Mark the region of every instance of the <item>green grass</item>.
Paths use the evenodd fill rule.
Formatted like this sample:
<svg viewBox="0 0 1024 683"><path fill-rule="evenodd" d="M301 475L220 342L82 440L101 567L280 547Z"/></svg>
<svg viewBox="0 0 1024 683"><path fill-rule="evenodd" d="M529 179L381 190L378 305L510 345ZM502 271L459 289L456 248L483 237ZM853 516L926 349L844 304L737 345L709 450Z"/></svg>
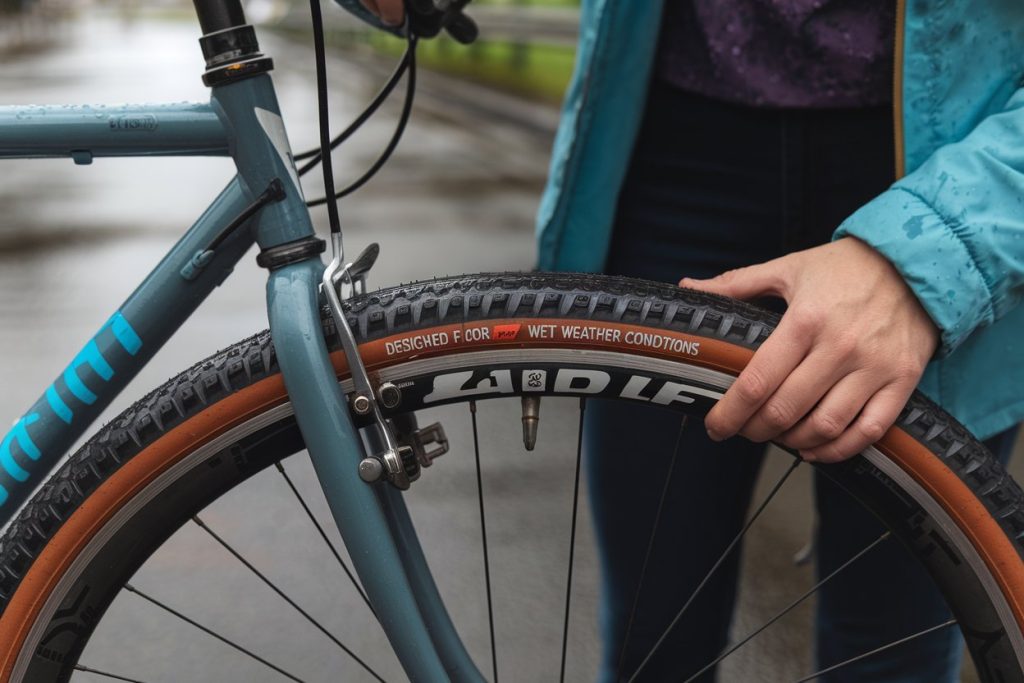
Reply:
<svg viewBox="0 0 1024 683"><path fill-rule="evenodd" d="M575 46L537 43L529 44L481 40L469 46L461 45L443 34L435 39L420 41L418 51L418 61L421 66L457 76L534 99L556 103L560 101L571 76L574 64ZM380 31L358 28L337 30L328 33L327 39L332 45L349 48L360 46L388 55L399 56L405 49L405 41ZM579 0L474 0L474 4L486 5L572 7L579 5Z"/></svg>
<svg viewBox="0 0 1024 683"><path fill-rule="evenodd" d="M560 100L571 75L574 62L574 51L573 47L539 44L521 45L505 42L487 41L465 46L443 37L435 40L420 42L417 57L420 65L538 99L552 101ZM380 33L368 35L368 42L377 49L392 54L400 54L404 48L404 41ZM536 2L556 2L565 0L532 0Z"/></svg>

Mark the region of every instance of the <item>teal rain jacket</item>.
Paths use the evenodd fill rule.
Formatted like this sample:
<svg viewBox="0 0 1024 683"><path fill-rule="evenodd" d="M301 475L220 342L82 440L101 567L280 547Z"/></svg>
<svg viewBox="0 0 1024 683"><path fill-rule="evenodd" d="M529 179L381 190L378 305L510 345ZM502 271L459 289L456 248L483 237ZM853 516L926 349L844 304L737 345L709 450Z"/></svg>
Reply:
<svg viewBox="0 0 1024 683"><path fill-rule="evenodd" d="M853 235L873 246L897 267L942 332L941 348L918 387L983 439L1020 421L1024 415L1024 293L1024 91L1019 87L1024 70L1024 4L1016 0L898 0L894 92L898 181L839 225L834 237ZM543 270L600 271L606 259L615 206L641 116L658 33L663 0L583 0L579 49L556 140L547 187L538 216L539 264Z"/></svg>
<svg viewBox="0 0 1024 683"><path fill-rule="evenodd" d="M1020 87L1024 69L1024 4L1016 0L897 0L894 100L898 181L839 225L834 236L853 235L872 245L895 264L942 332L942 346L918 387L983 439L1024 419L1024 306L1018 305L1024 292L1024 91ZM601 271L606 258L615 207L641 117L658 35L663 0L583 0L577 61L554 146L549 178L538 216L539 267L544 270ZM355 0L337 1L378 28L380 24Z"/></svg>

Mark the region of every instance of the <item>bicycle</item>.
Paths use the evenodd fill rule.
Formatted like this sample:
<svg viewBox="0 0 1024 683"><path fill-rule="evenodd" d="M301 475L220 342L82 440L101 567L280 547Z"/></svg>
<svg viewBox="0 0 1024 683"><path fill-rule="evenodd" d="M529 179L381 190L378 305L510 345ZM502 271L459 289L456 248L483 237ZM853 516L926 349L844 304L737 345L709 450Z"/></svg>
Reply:
<svg viewBox="0 0 1024 683"><path fill-rule="evenodd" d="M525 444L535 440L540 397L567 396L581 399L607 398L650 404L697 416L707 412L776 324L777 316L743 303L654 283L579 274L488 274L435 280L366 293L364 281L377 255L372 249L346 263L333 201L328 196L334 257L326 269L319 258L326 246L314 233L268 72L272 68L236 0L197 1L211 104L126 107L109 110L0 108L0 158L66 155L83 164L98 156L149 154L215 154L233 157L239 174L138 289L113 315L0 443L0 518L10 522L0 547L0 681L64 681L78 670L130 681L78 662L87 642L113 598L124 590L173 613L173 608L131 584L131 576L152 552L189 519L221 541L199 514L207 504L256 474L306 447L365 592L368 609L378 618L407 674L413 681L485 680L459 639L433 581L401 493L447 449L442 426L419 427L414 416L423 407L468 403L477 443L475 402L504 396L522 400ZM970 434L923 397L915 396L885 438L857 458L823 469L885 521L890 529L876 544L896 536L925 563L948 598L983 681L1024 681L1024 550L1024 495ZM269 329L191 367L131 407L61 464L61 455L255 243L268 270ZM316 39L321 110L321 146L306 158L322 162L331 189L330 138L327 125L321 28ZM423 36L449 25L468 32L458 4L424 8ZM410 48L371 111L407 72L410 94L415 86L415 33L410 33ZM386 161L409 114L410 95L396 136L374 168ZM795 458L773 490L777 491L800 463ZM263 660L285 678L301 680L276 664Z"/></svg>

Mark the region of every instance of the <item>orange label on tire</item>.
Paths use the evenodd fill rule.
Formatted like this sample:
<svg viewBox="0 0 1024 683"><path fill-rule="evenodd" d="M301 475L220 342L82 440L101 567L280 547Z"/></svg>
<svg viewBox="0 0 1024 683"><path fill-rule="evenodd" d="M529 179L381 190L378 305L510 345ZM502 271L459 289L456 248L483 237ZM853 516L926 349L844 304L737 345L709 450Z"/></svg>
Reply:
<svg viewBox="0 0 1024 683"><path fill-rule="evenodd" d="M516 339L521 328L521 324L502 324L494 327L493 332L493 339L507 341Z"/></svg>

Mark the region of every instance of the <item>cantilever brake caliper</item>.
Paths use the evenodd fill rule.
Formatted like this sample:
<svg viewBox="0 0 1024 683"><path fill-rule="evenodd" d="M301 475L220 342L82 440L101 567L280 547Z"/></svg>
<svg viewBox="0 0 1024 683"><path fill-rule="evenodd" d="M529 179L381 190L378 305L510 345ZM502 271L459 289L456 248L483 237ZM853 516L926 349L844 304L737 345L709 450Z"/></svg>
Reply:
<svg viewBox="0 0 1024 683"><path fill-rule="evenodd" d="M351 294L365 293L366 276L379 254L378 244L372 244L353 262L344 265L344 254L340 234L332 234L333 259L322 274L322 290L329 306L354 385L354 393L350 401L353 411L360 415L373 417L371 428L375 430L384 449L382 453L372 454L359 464L359 474L367 483L385 479L401 490L408 490L412 479L405 464L411 456L411 449L399 445L390 424L383 416L379 405L394 408L400 400L400 393L394 385L385 382L375 389L359 354L355 338L343 312L339 286L347 282L351 287Z"/></svg>

